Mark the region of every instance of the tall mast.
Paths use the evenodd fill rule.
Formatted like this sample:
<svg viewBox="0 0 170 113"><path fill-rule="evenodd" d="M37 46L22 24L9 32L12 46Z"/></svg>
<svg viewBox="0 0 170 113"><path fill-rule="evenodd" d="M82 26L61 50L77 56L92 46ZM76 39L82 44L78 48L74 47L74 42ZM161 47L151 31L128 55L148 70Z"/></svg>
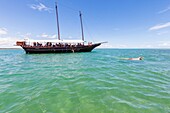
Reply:
<svg viewBox="0 0 170 113"><path fill-rule="evenodd" d="M57 1L56 3L56 15L57 23L58 35L58 40L60 40L60 32L59 25L58 12Z"/></svg>
<svg viewBox="0 0 170 113"><path fill-rule="evenodd" d="M84 34L83 29L82 16L81 11L79 11L80 17L81 27L82 35L82 39L84 42Z"/></svg>

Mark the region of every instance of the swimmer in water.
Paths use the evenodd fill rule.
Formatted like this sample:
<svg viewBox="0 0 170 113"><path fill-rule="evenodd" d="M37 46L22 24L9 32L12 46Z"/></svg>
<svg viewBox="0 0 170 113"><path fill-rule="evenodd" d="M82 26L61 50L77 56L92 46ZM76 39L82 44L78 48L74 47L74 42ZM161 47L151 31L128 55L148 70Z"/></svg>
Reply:
<svg viewBox="0 0 170 113"><path fill-rule="evenodd" d="M143 60L143 57L139 57L137 58L123 58L123 60Z"/></svg>

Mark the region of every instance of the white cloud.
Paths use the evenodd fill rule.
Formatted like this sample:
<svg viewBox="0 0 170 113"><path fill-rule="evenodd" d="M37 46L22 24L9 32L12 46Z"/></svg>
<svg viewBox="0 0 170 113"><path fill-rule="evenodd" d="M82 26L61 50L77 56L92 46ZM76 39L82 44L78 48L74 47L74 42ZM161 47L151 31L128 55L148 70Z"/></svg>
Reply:
<svg viewBox="0 0 170 113"><path fill-rule="evenodd" d="M170 22L167 22L167 23L156 25L148 29L151 31L152 30L157 30L165 28L170 27Z"/></svg>
<svg viewBox="0 0 170 113"><path fill-rule="evenodd" d="M17 46L13 46L16 45L16 41L25 39L26 38L30 38L31 34L32 33L28 33L24 34L24 35L19 32L18 33L17 31L16 36L3 35L4 36L0 35L0 48L21 48ZM3 34L7 34L7 33L7 29L2 28L6 31L6 32L1 33Z"/></svg>
<svg viewBox="0 0 170 113"><path fill-rule="evenodd" d="M170 33L169 31L161 31L156 34L158 35L164 35Z"/></svg>
<svg viewBox="0 0 170 113"><path fill-rule="evenodd" d="M17 32L16 35L18 37L22 37L24 39L31 38L32 37L32 33L27 33L23 34L19 32Z"/></svg>
<svg viewBox="0 0 170 113"><path fill-rule="evenodd" d="M37 35L37 37L44 38L55 39L57 37L54 33L54 35L49 35L45 33L44 33L40 35Z"/></svg>
<svg viewBox="0 0 170 113"><path fill-rule="evenodd" d="M53 39L57 37L57 35L52 35L51 38L53 38Z"/></svg>
<svg viewBox="0 0 170 113"><path fill-rule="evenodd" d="M41 37L46 38L48 38L48 35L46 34L42 34Z"/></svg>
<svg viewBox="0 0 170 113"><path fill-rule="evenodd" d="M39 5L34 4L30 5L30 9L31 8L35 10L42 11L46 11L50 12L52 9L48 7L41 3L37 4Z"/></svg>
<svg viewBox="0 0 170 113"><path fill-rule="evenodd" d="M127 48L128 46L124 44L115 44L113 45L109 43L103 43L105 44L100 44L102 45L97 48Z"/></svg>
<svg viewBox="0 0 170 113"><path fill-rule="evenodd" d="M148 44L148 45L141 46L147 48L152 48L152 45Z"/></svg>
<svg viewBox="0 0 170 113"><path fill-rule="evenodd" d="M32 34L31 33L27 33L23 35L24 38L30 38ZM22 36L22 35L21 35Z"/></svg>
<svg viewBox="0 0 170 113"><path fill-rule="evenodd" d="M5 38L0 38L0 48L18 48L17 46L13 46L16 45L16 41L21 40L19 38L15 37L3 37Z"/></svg>
<svg viewBox="0 0 170 113"><path fill-rule="evenodd" d="M158 14L164 13L170 10L170 5L169 7L158 12Z"/></svg>
<svg viewBox="0 0 170 113"><path fill-rule="evenodd" d="M7 29L5 28L0 28L0 35L6 35L7 33Z"/></svg>
<svg viewBox="0 0 170 113"><path fill-rule="evenodd" d="M73 39L73 37L71 36L69 36L68 39Z"/></svg>
<svg viewBox="0 0 170 113"><path fill-rule="evenodd" d="M161 41L163 42L159 42L158 46L162 48L169 48L170 46L170 41Z"/></svg>
<svg viewBox="0 0 170 113"><path fill-rule="evenodd" d="M6 34L8 34L8 30L5 28L0 28L0 49L2 46L2 48L6 47L4 48L8 47L13 48L17 40L19 40L19 38L15 37L11 37Z"/></svg>

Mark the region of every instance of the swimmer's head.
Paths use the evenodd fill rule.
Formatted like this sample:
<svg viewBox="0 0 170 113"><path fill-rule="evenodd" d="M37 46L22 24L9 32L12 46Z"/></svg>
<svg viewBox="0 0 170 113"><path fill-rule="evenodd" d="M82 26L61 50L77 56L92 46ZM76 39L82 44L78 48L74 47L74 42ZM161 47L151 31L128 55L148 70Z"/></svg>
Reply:
<svg viewBox="0 0 170 113"><path fill-rule="evenodd" d="M143 58L144 57L139 57L139 60L142 60Z"/></svg>

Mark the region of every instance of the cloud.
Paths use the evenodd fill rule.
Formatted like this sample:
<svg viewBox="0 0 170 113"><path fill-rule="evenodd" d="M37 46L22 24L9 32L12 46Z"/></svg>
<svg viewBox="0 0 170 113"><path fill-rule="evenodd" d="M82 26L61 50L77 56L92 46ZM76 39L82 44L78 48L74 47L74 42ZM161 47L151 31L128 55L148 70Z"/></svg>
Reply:
<svg viewBox="0 0 170 113"><path fill-rule="evenodd" d="M19 47L13 45L16 45L16 41L21 40L19 38L15 37L3 37L5 38L0 38L0 49L1 47L4 48L15 48L13 47L17 48Z"/></svg>
<svg viewBox="0 0 170 113"><path fill-rule="evenodd" d="M50 12L52 9L48 7L41 3L37 4L39 5L34 4L30 5L30 8L35 10L42 11L46 11Z"/></svg>
<svg viewBox="0 0 170 113"><path fill-rule="evenodd" d="M55 35L49 35L45 33L44 33L40 35L37 35L37 37L44 38L54 39L58 36L54 34Z"/></svg>
<svg viewBox="0 0 170 113"><path fill-rule="evenodd" d="M152 26L154 27L149 28L150 31L155 30L157 30L165 28L170 27L170 22L168 22L163 24Z"/></svg>
<svg viewBox="0 0 170 113"><path fill-rule="evenodd" d="M32 37L32 33L28 33L22 34L21 32L17 32L16 35L18 37L22 37L20 38L26 39Z"/></svg>
<svg viewBox="0 0 170 113"><path fill-rule="evenodd" d="M4 48L8 47L13 48L17 40L20 40L20 38L16 37L11 37L6 34L8 34L8 30L5 28L0 28L0 49L2 46L2 48L6 47Z"/></svg>
<svg viewBox="0 0 170 113"><path fill-rule="evenodd" d="M0 28L0 35L6 35L7 33L7 29L5 28Z"/></svg>
<svg viewBox="0 0 170 113"><path fill-rule="evenodd" d="M31 33L22 34L19 32L17 32L15 36L4 35L0 35L0 48L20 48L17 46L13 46L16 45L16 41L21 40L28 38L32 37L31 36ZM0 31L4 31L5 29L6 32L1 33L3 34L7 34L7 31L8 30L3 28L3 30L0 30Z"/></svg>
<svg viewBox="0 0 170 113"><path fill-rule="evenodd" d="M164 35L170 33L169 31L161 31L156 34L158 35Z"/></svg>
<svg viewBox="0 0 170 113"><path fill-rule="evenodd" d="M158 14L161 14L166 12L170 10L170 5L169 7L158 12Z"/></svg>
<svg viewBox="0 0 170 113"><path fill-rule="evenodd" d="M50 37L46 34L42 34L41 37L46 38Z"/></svg>
<svg viewBox="0 0 170 113"><path fill-rule="evenodd" d="M159 42L158 46L161 47L165 48L169 48L170 46L170 41L161 41L163 42Z"/></svg>
<svg viewBox="0 0 170 113"><path fill-rule="evenodd" d="M124 44L113 44L113 45L109 43L104 43L106 44L103 44L97 48L127 48L128 46Z"/></svg>

